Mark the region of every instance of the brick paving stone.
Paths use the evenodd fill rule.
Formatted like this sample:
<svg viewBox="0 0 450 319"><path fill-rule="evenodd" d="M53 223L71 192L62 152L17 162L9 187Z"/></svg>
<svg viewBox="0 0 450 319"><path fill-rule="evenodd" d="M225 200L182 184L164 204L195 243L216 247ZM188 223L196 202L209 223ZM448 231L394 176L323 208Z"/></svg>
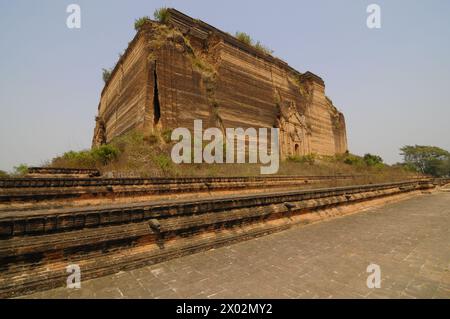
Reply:
<svg viewBox="0 0 450 319"><path fill-rule="evenodd" d="M301 227L297 227L278 233L172 260L162 263L83 282L80 290L60 288L25 296L29 298L450 298L450 193L435 193L414 198L382 207ZM369 289L366 285L367 276L366 269L370 263L377 263L381 268L382 283L380 289Z"/></svg>

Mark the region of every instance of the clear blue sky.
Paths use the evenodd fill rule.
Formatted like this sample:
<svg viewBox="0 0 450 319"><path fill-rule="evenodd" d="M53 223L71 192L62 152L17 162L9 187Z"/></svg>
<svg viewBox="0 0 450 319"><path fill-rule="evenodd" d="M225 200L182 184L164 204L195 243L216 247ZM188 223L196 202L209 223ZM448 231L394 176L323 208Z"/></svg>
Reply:
<svg viewBox="0 0 450 319"><path fill-rule="evenodd" d="M173 7L231 33L245 31L274 50L276 55L300 71L310 70L325 79L327 93L346 116L350 151L357 154L372 153L379 154L389 163L400 161L399 148L406 144L431 144L450 150L450 1L375 1L281 1L234 1L188 1L48 0L0 0L0 170L11 170L13 166L22 163L37 165L70 149L78 150L90 147L97 107L102 86L101 69L113 66L135 33L133 25L136 18L146 15L152 16L154 9L163 6ZM74 2L81 6L82 27L79 31L66 28L66 6ZM366 7L371 3L380 4L382 11L382 28L377 30L366 28Z"/></svg>

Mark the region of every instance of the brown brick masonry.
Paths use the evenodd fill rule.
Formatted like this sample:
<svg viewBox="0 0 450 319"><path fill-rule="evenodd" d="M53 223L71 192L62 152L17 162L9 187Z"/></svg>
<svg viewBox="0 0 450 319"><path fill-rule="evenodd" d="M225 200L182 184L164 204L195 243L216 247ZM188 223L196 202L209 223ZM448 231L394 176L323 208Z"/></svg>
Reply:
<svg viewBox="0 0 450 319"><path fill-rule="evenodd" d="M75 168L77 169L71 168L61 168L41 167L32 167L28 168L28 174L35 174L39 175L46 174L56 174L61 175L65 174L74 175L83 175L100 176L100 172L96 169L85 169Z"/></svg>
<svg viewBox="0 0 450 319"><path fill-rule="evenodd" d="M67 276L66 266L77 263L81 268L83 280L159 262L179 256L286 229L294 225L307 223L325 218L352 212L371 206L416 195L435 187L430 180L384 184L259 194L255 195L218 197L201 200L186 200L153 202L133 204L47 210L4 212L0 216L0 297L10 297L65 285Z"/></svg>
<svg viewBox="0 0 450 319"><path fill-rule="evenodd" d="M327 182L334 182L338 183L347 181L356 184L359 179L365 179L365 175L336 175L334 176L277 176L255 177L202 177L196 178L192 177L180 178L54 178L32 178L0 179L0 203L54 200L62 199L111 198L127 196L133 196L186 193L211 192L229 190L241 190L272 188L281 188L296 187Z"/></svg>

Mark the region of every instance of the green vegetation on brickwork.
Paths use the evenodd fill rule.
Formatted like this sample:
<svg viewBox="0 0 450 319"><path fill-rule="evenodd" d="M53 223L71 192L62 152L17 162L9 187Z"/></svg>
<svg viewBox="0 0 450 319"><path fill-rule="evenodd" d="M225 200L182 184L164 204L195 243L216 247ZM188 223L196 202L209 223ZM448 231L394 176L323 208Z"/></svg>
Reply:
<svg viewBox="0 0 450 319"><path fill-rule="evenodd" d="M151 177L209 176L259 176L261 164L175 164L171 159L171 149L176 142L171 141L171 130L164 130L145 136L138 132L131 131L114 139L110 143L91 150L86 150L77 152L73 151L68 152L52 160L50 166L57 167L80 168L96 168L108 176ZM384 164L380 156L369 154L361 157L348 153L334 156L325 156L314 154L302 156L292 156L280 162L280 168L277 175L351 175L372 176L360 181L365 183L374 182L384 182L409 178L417 175L417 171L412 171L406 166L391 166ZM224 155L226 150L224 145Z"/></svg>
<svg viewBox="0 0 450 319"><path fill-rule="evenodd" d="M256 49L264 53L269 55L273 54L274 51L272 50L268 47L263 44L259 41L258 40L254 46Z"/></svg>
<svg viewBox="0 0 450 319"><path fill-rule="evenodd" d="M116 146L112 145L104 145L97 147L90 150L76 151L69 151L63 154L62 156L54 158L52 161L51 166L56 167L79 168L98 168L103 166L118 158L120 152Z"/></svg>
<svg viewBox="0 0 450 319"><path fill-rule="evenodd" d="M151 22L151 20L148 16L144 16L144 17L139 18L135 20L134 27L136 31L138 31L146 24L150 22Z"/></svg>
<svg viewBox="0 0 450 319"><path fill-rule="evenodd" d="M251 36L244 32L237 31L234 36L240 41L255 48L256 49L264 53L269 55L273 53L273 50L264 45L259 41L255 43Z"/></svg>
<svg viewBox="0 0 450 319"><path fill-rule="evenodd" d="M162 8L156 9L154 12L154 19L161 23L167 23L170 17L170 13L167 8L163 7Z"/></svg>
<svg viewBox="0 0 450 319"><path fill-rule="evenodd" d="M244 32L236 31L235 36L238 40L248 45L253 45L253 38L252 40L251 36Z"/></svg>
<svg viewBox="0 0 450 319"><path fill-rule="evenodd" d="M102 77L105 84L110 80L112 73L112 69L107 69L103 68L102 71Z"/></svg>

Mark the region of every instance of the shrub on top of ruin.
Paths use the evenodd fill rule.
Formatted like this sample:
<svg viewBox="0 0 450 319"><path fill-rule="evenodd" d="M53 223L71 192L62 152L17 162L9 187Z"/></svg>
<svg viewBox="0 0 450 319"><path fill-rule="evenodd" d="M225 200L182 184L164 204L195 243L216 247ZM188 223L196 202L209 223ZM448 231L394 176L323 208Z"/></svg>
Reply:
<svg viewBox="0 0 450 319"><path fill-rule="evenodd" d="M242 42L252 46L253 44L253 38L252 40L251 36L244 32L236 31L235 36L238 40Z"/></svg>
<svg viewBox="0 0 450 319"><path fill-rule="evenodd" d="M9 174L2 170L0 170L0 178L8 178L9 176Z"/></svg>
<svg viewBox="0 0 450 319"><path fill-rule="evenodd" d="M105 84L108 82L111 77L112 73L112 70L111 69L107 69L103 68L102 71L102 77Z"/></svg>
<svg viewBox="0 0 450 319"><path fill-rule="evenodd" d="M150 22L151 22L151 19L147 16L145 16L135 20L134 27L137 32L141 27Z"/></svg>
<svg viewBox="0 0 450 319"><path fill-rule="evenodd" d="M163 8L156 9L154 12L154 19L161 23L167 23L170 17L170 14L167 8L165 7L161 7Z"/></svg>
<svg viewBox="0 0 450 319"><path fill-rule="evenodd" d="M257 42L254 46L256 49L264 53L269 55L273 54L274 51L269 48L261 43L262 42L258 41Z"/></svg>
<svg viewBox="0 0 450 319"><path fill-rule="evenodd" d="M253 47L259 51L263 53L271 55L274 51L264 45L259 41L258 40L255 44L251 36L244 32L237 31L234 36L240 41L244 43Z"/></svg>

